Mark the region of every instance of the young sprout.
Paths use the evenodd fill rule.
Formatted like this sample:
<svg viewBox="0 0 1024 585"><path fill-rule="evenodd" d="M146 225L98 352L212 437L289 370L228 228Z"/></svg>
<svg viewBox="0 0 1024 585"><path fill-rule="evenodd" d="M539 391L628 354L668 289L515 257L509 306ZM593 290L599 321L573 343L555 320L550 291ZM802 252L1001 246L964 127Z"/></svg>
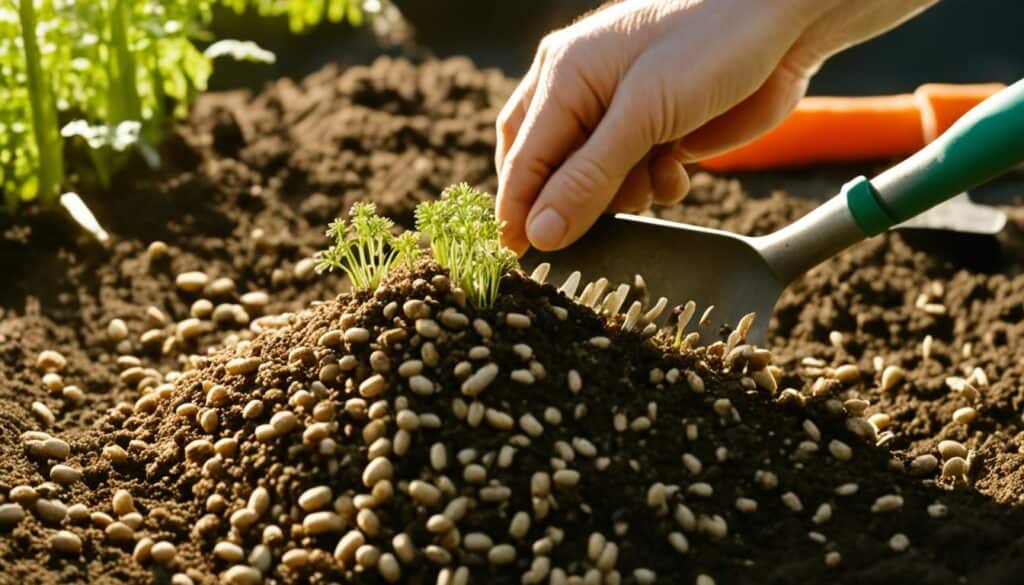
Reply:
<svg viewBox="0 0 1024 585"><path fill-rule="evenodd" d="M453 280L465 291L468 299L478 306L490 306L496 298L500 281L504 274L518 265L515 254L500 244L501 226L495 216L492 196L462 183L445 189L438 201L422 203L416 209L417 228L429 238L431 250L436 261L449 270Z"/></svg>
<svg viewBox="0 0 1024 585"><path fill-rule="evenodd" d="M690 300L682 308L677 318L676 329L676 334L673 346L677 351L681 348L684 338L684 333L695 312L696 306L694 302Z"/></svg>
<svg viewBox="0 0 1024 585"><path fill-rule="evenodd" d="M338 219L329 225L326 235L334 240L334 245L316 254L318 272L341 270L348 275L355 289L374 289L391 268L400 261L411 267L419 253L418 237L415 233L407 232L399 236L392 235L393 222L376 214L376 206L371 203L357 203L351 207L349 222Z"/></svg>

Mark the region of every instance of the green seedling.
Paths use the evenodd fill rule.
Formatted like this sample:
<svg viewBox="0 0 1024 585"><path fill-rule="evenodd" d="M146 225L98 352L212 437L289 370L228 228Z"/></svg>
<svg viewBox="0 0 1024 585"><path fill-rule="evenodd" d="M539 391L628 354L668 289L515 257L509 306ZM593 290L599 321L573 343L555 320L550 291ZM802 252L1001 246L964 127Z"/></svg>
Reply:
<svg viewBox="0 0 1024 585"><path fill-rule="evenodd" d="M494 202L492 196L463 183L447 188L438 201L421 203L416 210L417 229L429 238L430 247L435 260L449 271L454 281L465 291L470 302L481 307L491 306L496 298L501 278L504 274L518 266L517 255L500 244L501 226L494 214Z"/></svg>
<svg viewBox="0 0 1024 585"><path fill-rule="evenodd" d="M371 203L357 203L351 207L349 221L338 219L330 224L326 235L334 240L333 246L316 254L318 272L341 270L347 274L354 288L371 290L376 288L390 269L400 262L410 266L421 253L418 243L418 235L412 232L406 232L398 236L392 235L393 221L377 215L375 205Z"/></svg>

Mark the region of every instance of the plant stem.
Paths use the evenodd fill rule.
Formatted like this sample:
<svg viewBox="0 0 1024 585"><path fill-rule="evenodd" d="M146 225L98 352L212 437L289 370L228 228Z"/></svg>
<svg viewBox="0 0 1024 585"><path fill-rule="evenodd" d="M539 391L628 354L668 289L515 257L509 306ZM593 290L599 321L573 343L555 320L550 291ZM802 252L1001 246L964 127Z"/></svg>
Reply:
<svg viewBox="0 0 1024 585"><path fill-rule="evenodd" d="M127 0L111 0L110 19L111 60L109 64L110 86L110 108L108 124L115 127L118 123L128 120L141 121L141 109L137 87L136 62L127 39L128 15L126 8Z"/></svg>
<svg viewBox="0 0 1024 585"><path fill-rule="evenodd" d="M58 125L56 105L50 83L42 66L42 59L37 37L37 19L33 0L19 0L19 15L26 65L27 82L32 114L33 132L38 151L38 196L43 203L52 203L59 194L64 175L63 147Z"/></svg>

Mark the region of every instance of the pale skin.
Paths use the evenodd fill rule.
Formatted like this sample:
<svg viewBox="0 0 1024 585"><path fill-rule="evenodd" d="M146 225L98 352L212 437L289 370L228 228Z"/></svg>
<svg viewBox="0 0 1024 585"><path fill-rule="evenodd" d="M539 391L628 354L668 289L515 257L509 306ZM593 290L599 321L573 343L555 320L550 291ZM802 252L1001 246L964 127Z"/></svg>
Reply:
<svg viewBox="0 0 1024 585"><path fill-rule="evenodd" d="M498 116L495 164L500 178L496 213L505 224L503 242L521 255L531 246L541 250L556 250L575 242L605 211L638 211L655 204L669 205L682 199L690 187L685 165L746 143L781 122L805 94L810 78L831 55L893 28L938 0L623 0L544 37L531 67Z"/></svg>

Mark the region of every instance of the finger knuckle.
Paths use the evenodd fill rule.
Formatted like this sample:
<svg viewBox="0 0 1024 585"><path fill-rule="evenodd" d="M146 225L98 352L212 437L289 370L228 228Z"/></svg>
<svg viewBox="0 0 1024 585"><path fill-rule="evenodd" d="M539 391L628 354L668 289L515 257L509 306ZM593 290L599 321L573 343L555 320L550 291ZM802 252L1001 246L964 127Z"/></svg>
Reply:
<svg viewBox="0 0 1024 585"><path fill-rule="evenodd" d="M580 157L575 161L563 167L562 177L564 198L567 204L571 206L582 205L588 202L595 195L608 191L615 181L613 175L606 169L605 165L590 157Z"/></svg>

